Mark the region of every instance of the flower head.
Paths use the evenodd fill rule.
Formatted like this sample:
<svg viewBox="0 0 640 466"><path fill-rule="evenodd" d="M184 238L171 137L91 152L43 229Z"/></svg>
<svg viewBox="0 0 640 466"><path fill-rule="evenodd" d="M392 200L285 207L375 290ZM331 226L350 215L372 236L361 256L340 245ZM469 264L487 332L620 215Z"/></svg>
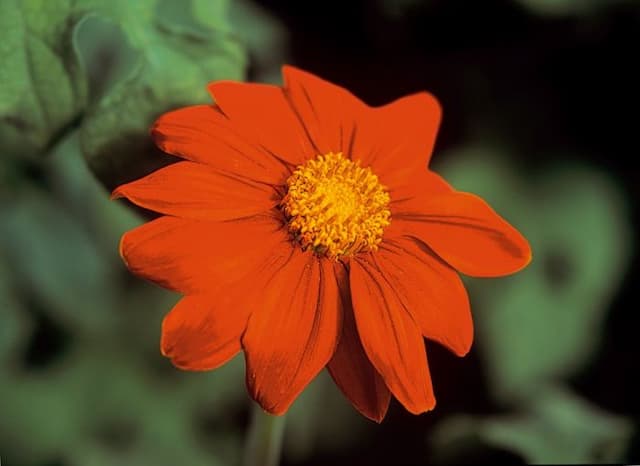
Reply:
<svg viewBox="0 0 640 466"><path fill-rule="evenodd" d="M431 410L435 403L423 337L437 341L459 356L468 353L474 333L467 295L457 272L486 278L514 273L526 266L532 256L527 241L478 196L457 191L427 167L442 113L434 97L425 92L404 97L382 107L370 108L346 90L296 68L284 66L284 87L219 81L208 86L216 105L191 106L162 115L152 127L152 136L161 150L185 159L114 190L115 195L163 215L123 235L120 252L131 272L185 295L162 322L161 351L178 367L190 370L212 370L244 350L247 387L252 397L269 413L283 414L308 383L325 367L354 406L367 417L381 421L393 394L412 414Z"/></svg>
<svg viewBox="0 0 640 466"><path fill-rule="evenodd" d="M317 256L334 258L347 257L361 251L375 251L382 238L383 228L390 224L389 195L369 168L361 168L358 163L345 158L342 154L329 153L308 161L303 165L297 168L287 182L287 194L283 197L282 204L289 231L297 242L305 249L311 247Z"/></svg>

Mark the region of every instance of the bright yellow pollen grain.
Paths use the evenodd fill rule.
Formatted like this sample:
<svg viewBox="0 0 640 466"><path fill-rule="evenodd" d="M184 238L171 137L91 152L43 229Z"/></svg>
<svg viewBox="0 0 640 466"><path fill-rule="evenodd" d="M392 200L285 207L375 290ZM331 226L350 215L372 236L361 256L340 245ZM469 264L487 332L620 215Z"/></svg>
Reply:
<svg viewBox="0 0 640 466"><path fill-rule="evenodd" d="M289 231L304 249L312 248L316 254L334 259L364 251L376 251L381 240L384 228L390 224L389 195L379 181L377 176L368 168L361 168L359 164L343 157L341 153L330 152L297 167L293 174L287 179L288 190L281 203L288 220Z"/></svg>

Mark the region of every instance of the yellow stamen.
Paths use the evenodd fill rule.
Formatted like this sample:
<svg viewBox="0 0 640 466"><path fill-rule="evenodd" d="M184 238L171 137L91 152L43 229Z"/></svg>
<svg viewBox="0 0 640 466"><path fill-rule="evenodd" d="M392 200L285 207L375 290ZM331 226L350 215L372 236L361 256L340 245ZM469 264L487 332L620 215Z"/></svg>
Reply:
<svg viewBox="0 0 640 466"><path fill-rule="evenodd" d="M341 153L330 152L307 162L297 168L287 181L288 190L281 203L288 221L289 230L305 250L311 247L317 255L336 259L363 251L376 251L382 238L384 228L390 224L389 195L386 190L369 168L362 168L359 164L343 157Z"/></svg>

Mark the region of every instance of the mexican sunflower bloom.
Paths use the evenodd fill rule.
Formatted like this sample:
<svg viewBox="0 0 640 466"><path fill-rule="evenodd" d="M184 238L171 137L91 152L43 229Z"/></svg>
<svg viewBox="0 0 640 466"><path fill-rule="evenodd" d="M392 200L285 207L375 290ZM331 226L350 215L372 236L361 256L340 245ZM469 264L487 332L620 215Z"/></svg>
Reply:
<svg viewBox="0 0 640 466"><path fill-rule="evenodd" d="M150 131L160 150L184 159L118 188L113 193L162 216L122 235L120 253L132 273L185 295L162 321L161 351L177 367L188 370L214 370L243 350L246 363L246 385L251 396L269 413L282 414L325 366L339 388L361 414L380 423L385 415L392 395L412 414L434 409L435 401L423 337L436 341L461 357L469 351L474 332L467 294L458 273L479 277L493 277L514 273L529 264L531 253L526 239L477 196L456 190L441 177L427 168L441 117L441 109L434 96L422 91L380 107L370 107L346 90L294 67L283 67L284 87L224 81L208 85L215 104L191 106L163 114Z"/></svg>

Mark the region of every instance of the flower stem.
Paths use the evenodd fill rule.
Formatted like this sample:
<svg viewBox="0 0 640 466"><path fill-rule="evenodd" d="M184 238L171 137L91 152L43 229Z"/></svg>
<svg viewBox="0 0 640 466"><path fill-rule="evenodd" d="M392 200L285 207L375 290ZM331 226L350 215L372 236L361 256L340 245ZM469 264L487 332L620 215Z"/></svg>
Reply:
<svg viewBox="0 0 640 466"><path fill-rule="evenodd" d="M258 404L254 404L251 422L245 444L243 466L277 466L279 462L285 423L285 416L275 416L265 413Z"/></svg>

